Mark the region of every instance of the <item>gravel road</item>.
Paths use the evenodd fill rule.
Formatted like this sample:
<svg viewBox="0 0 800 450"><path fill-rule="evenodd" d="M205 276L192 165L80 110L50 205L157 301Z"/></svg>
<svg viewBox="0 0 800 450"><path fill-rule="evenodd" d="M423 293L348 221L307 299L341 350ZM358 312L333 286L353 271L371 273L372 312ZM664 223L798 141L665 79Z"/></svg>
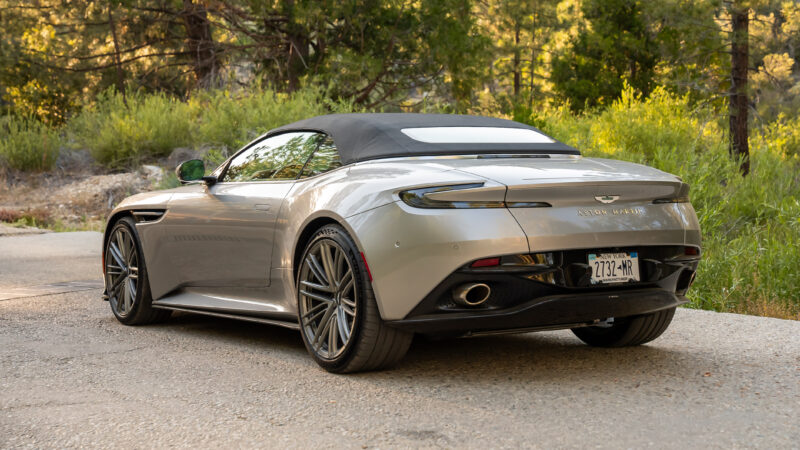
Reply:
<svg viewBox="0 0 800 450"><path fill-rule="evenodd" d="M477 448L481 447L720 448L742 447L797 448L800 438L800 322L680 309L669 331L647 346L622 349L595 349L584 346L567 331L439 341L416 340L401 366L391 371L343 376L332 375L320 370L306 354L298 333L277 327L181 314L164 324L130 328L117 323L97 288L70 292L37 296L30 288L25 295L0 301L0 448L103 447L336 447L355 448L418 447ZM52 233L39 235L0 237L0 295L16 288L99 279L99 233Z"/></svg>

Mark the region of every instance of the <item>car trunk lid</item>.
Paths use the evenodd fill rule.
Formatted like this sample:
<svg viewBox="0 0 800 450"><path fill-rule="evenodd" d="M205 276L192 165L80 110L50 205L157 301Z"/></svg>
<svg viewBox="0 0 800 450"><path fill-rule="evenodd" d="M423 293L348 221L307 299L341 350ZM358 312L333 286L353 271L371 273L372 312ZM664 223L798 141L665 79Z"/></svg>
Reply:
<svg viewBox="0 0 800 450"><path fill-rule="evenodd" d="M457 170L484 177L507 186L505 199L510 211L527 235L531 251L584 248L610 248L635 245L677 245L685 243L685 231L694 216L689 203L670 203L666 200L686 194L688 187L673 175L645 166L621 161L570 157L551 158L498 158L490 162L484 159L457 161ZM530 205L541 206L544 202L551 207L526 207Z"/></svg>
<svg viewBox="0 0 800 450"><path fill-rule="evenodd" d="M661 171L645 166L619 161L582 158L499 158L490 162L483 159L461 161L458 170L490 179L509 187L505 199L508 203L523 202L546 202L556 206L591 206L599 204L628 204L646 202L678 195L683 184L676 177Z"/></svg>

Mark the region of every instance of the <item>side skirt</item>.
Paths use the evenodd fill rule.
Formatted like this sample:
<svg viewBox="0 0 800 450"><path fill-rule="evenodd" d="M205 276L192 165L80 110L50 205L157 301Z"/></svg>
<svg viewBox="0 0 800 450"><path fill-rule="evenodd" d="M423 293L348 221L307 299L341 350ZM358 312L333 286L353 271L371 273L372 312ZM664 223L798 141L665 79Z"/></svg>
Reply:
<svg viewBox="0 0 800 450"><path fill-rule="evenodd" d="M172 306L160 305L154 303L152 308L192 313L216 317L232 319L253 322L279 326L295 330L299 330L299 323L287 321L282 320L270 319L262 317L234 314L198 309Z"/></svg>
<svg viewBox="0 0 800 450"><path fill-rule="evenodd" d="M175 292L169 296L161 298L152 302L152 307L233 319L276 325L299 330L296 314L283 308L279 304L265 300L258 290L226 289L226 296L219 292L214 292L208 288L202 291L197 288L190 288Z"/></svg>

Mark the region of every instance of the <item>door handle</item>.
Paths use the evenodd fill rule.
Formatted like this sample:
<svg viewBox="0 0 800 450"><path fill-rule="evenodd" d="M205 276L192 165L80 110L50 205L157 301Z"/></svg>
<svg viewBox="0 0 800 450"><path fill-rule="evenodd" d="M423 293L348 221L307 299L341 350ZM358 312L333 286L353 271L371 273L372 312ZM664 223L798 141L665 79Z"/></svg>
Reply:
<svg viewBox="0 0 800 450"><path fill-rule="evenodd" d="M271 205L269 204L255 204L254 208L256 209L254 210L265 211L270 211L271 207Z"/></svg>

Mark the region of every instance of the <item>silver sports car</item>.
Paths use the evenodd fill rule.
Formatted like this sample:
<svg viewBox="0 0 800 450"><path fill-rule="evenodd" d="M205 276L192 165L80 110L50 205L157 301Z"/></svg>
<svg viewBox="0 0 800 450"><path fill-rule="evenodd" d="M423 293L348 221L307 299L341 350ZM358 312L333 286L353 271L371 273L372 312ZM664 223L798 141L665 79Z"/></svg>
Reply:
<svg viewBox="0 0 800 450"><path fill-rule="evenodd" d="M597 346L635 346L655 339L666 329L693 280L700 257L701 235L697 218L688 198L689 187L677 177L642 165L606 159L583 158L578 151L529 126L512 121L476 116L409 114L344 114L315 117L275 129L251 142L206 176L202 160L185 161L176 170L183 187L127 197L111 214L105 231L103 259L106 298L119 322L134 325L163 320L176 310L297 328L311 356L326 370L342 373L390 367L404 356L415 333L433 336L459 336L569 328L585 343Z"/></svg>

